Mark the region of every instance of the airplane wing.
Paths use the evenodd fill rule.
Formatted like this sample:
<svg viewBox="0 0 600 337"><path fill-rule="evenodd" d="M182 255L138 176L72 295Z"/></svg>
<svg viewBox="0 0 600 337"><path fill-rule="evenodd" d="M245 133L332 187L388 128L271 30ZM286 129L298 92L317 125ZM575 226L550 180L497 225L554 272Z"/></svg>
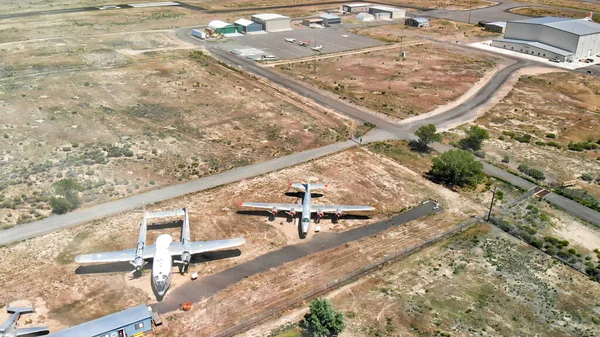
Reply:
<svg viewBox="0 0 600 337"><path fill-rule="evenodd" d="M267 203L261 203L247 202L243 202L240 206L259 208L272 210L274 208L279 211L289 211L292 209L297 210L301 210L302 208L302 204L289 204Z"/></svg>
<svg viewBox="0 0 600 337"><path fill-rule="evenodd" d="M242 245L246 242L244 238L235 238L231 239L227 239L210 241L205 241L191 242L189 254L197 254L205 252L223 249L233 248ZM169 246L169 251L172 256L181 255L184 251L181 242L174 242Z"/></svg>
<svg viewBox="0 0 600 337"><path fill-rule="evenodd" d="M12 331L17 334L15 335L19 337L32 336L38 336L45 335L49 333L49 331L48 327L31 327L29 328L19 328Z"/></svg>
<svg viewBox="0 0 600 337"><path fill-rule="evenodd" d="M370 211L375 209L374 207L368 206L355 206L335 205L311 205L311 212L315 212L319 211L324 212L337 212L338 210L343 212L356 211Z"/></svg>
<svg viewBox="0 0 600 337"><path fill-rule="evenodd" d="M114 252L108 252L88 254L79 255L75 257L75 262L80 263L88 263L111 262L119 262L132 261L135 257L135 249L125 249L125 250Z"/></svg>

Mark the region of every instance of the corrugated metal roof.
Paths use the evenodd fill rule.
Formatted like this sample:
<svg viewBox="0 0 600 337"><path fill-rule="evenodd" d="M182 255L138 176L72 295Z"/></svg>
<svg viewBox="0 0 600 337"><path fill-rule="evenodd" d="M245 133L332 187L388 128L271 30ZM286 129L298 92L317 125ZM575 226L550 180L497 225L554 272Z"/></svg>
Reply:
<svg viewBox="0 0 600 337"><path fill-rule="evenodd" d="M515 43L528 45L534 47L541 49L557 54L564 56L568 56L573 55L573 53L562 49L545 44L540 42L534 41L521 40L513 39L499 39L494 41L500 42Z"/></svg>
<svg viewBox="0 0 600 337"><path fill-rule="evenodd" d="M485 26L491 25L492 26L498 26L503 27L505 28L507 23L505 22L493 22L489 23L486 23Z"/></svg>
<svg viewBox="0 0 600 337"><path fill-rule="evenodd" d="M570 18L558 17L538 17L534 18L526 19L522 20L510 21L511 22L519 23L536 24L545 24L558 22L572 20L574 20Z"/></svg>
<svg viewBox="0 0 600 337"><path fill-rule="evenodd" d="M393 7L385 6L372 6L369 8L374 9L376 9L393 12L402 11L404 10L402 9Z"/></svg>
<svg viewBox="0 0 600 337"><path fill-rule="evenodd" d="M323 19L342 19L338 16L326 13L325 14L321 14L319 17Z"/></svg>
<svg viewBox="0 0 600 337"><path fill-rule="evenodd" d="M344 6L351 7L359 7L370 6L370 4L368 3L354 3L350 4L344 4Z"/></svg>
<svg viewBox="0 0 600 337"><path fill-rule="evenodd" d="M262 20L283 19L289 19L289 17L278 14L268 13L262 13L264 14L259 14L253 15L251 16Z"/></svg>
<svg viewBox="0 0 600 337"><path fill-rule="evenodd" d="M420 17L414 17L416 18L411 18L414 20L421 23L425 22L429 22L430 21L426 18Z"/></svg>
<svg viewBox="0 0 600 337"><path fill-rule="evenodd" d="M213 20L208 24L208 28L215 29L223 28L227 26L229 26L232 24L219 20Z"/></svg>
<svg viewBox="0 0 600 337"><path fill-rule="evenodd" d="M356 15L356 19L362 21L370 21L374 20L374 16L371 14L364 12L362 12Z"/></svg>
<svg viewBox="0 0 600 337"><path fill-rule="evenodd" d="M58 337L89 336L94 336L141 321L151 318L152 314L146 305L141 305L113 314L76 326L52 334L49 336Z"/></svg>
<svg viewBox="0 0 600 337"><path fill-rule="evenodd" d="M233 23L243 26L248 26L252 24L254 24L254 22L250 20L242 18L241 18L237 20Z"/></svg>
<svg viewBox="0 0 600 337"><path fill-rule="evenodd" d="M578 19L566 21L544 24L544 26L550 27L577 35L586 35L600 33L600 24L594 22Z"/></svg>

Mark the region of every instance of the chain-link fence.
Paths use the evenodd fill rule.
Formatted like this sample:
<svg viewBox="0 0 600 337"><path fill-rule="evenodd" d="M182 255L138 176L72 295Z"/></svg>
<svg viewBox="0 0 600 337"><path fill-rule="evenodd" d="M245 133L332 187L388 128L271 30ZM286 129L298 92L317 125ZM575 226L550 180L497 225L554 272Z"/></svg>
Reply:
<svg viewBox="0 0 600 337"><path fill-rule="evenodd" d="M262 312L254 316L244 320L212 336L215 337L228 337L249 329L275 315L279 314L292 307L319 295L349 283L357 278L378 268L388 262L405 257L421 250L426 247L446 238L453 236L467 229L481 220L477 218L473 218L461 223L442 233L438 234L432 238L419 244L411 246L378 259L368 265L361 267L334 280L316 285L309 290L293 298L282 300L278 303L271 301L252 306L257 307L266 308Z"/></svg>

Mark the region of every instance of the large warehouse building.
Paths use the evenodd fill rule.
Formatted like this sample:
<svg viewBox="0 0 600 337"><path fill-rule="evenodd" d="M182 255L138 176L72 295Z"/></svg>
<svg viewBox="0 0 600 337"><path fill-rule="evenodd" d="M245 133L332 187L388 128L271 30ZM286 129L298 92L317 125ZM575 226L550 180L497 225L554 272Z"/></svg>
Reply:
<svg viewBox="0 0 600 337"><path fill-rule="evenodd" d="M239 29L239 28L232 24L219 20L212 20L208 25L206 29L206 30L210 35L221 34L227 34L238 33Z"/></svg>
<svg viewBox="0 0 600 337"><path fill-rule="evenodd" d="M342 7L342 11L348 13L368 12L369 10L370 4L368 3L353 3L351 4L344 4Z"/></svg>
<svg viewBox="0 0 600 337"><path fill-rule="evenodd" d="M402 18L406 16L406 10L398 8L386 6L371 6L369 9L369 13L373 15L377 21L378 20L387 18L392 19Z"/></svg>
<svg viewBox="0 0 600 337"><path fill-rule="evenodd" d="M262 25L263 30L269 32L273 32L291 30L291 20L289 17L277 14L265 13L267 14L260 14L252 15L251 19L252 21Z"/></svg>
<svg viewBox="0 0 600 337"><path fill-rule="evenodd" d="M600 24L580 19L550 17L536 18L507 22L504 38L492 41L492 46L520 52L551 59L570 62L577 59L589 57L600 53Z"/></svg>
<svg viewBox="0 0 600 337"><path fill-rule="evenodd" d="M246 19L242 18L237 20L234 23L235 26L239 27L239 30L241 30L241 32L246 33L258 32L262 31L262 25Z"/></svg>

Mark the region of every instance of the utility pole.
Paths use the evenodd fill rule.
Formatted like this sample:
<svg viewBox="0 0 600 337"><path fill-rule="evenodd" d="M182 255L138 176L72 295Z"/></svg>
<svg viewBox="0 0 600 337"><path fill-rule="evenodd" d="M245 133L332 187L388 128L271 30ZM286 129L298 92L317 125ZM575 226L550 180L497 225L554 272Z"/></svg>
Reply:
<svg viewBox="0 0 600 337"><path fill-rule="evenodd" d="M401 44L400 53L400 58L403 58L403 40L404 30L404 26L402 26L401 34L400 39L400 46Z"/></svg>
<svg viewBox="0 0 600 337"><path fill-rule="evenodd" d="M469 11L468 22L470 25L471 21L471 13L472 9L470 7Z"/></svg>
<svg viewBox="0 0 600 337"><path fill-rule="evenodd" d="M496 185L492 191L491 191L493 195L492 198L488 214L487 219L488 223L489 222L491 215L494 202L496 193L497 186Z"/></svg>

